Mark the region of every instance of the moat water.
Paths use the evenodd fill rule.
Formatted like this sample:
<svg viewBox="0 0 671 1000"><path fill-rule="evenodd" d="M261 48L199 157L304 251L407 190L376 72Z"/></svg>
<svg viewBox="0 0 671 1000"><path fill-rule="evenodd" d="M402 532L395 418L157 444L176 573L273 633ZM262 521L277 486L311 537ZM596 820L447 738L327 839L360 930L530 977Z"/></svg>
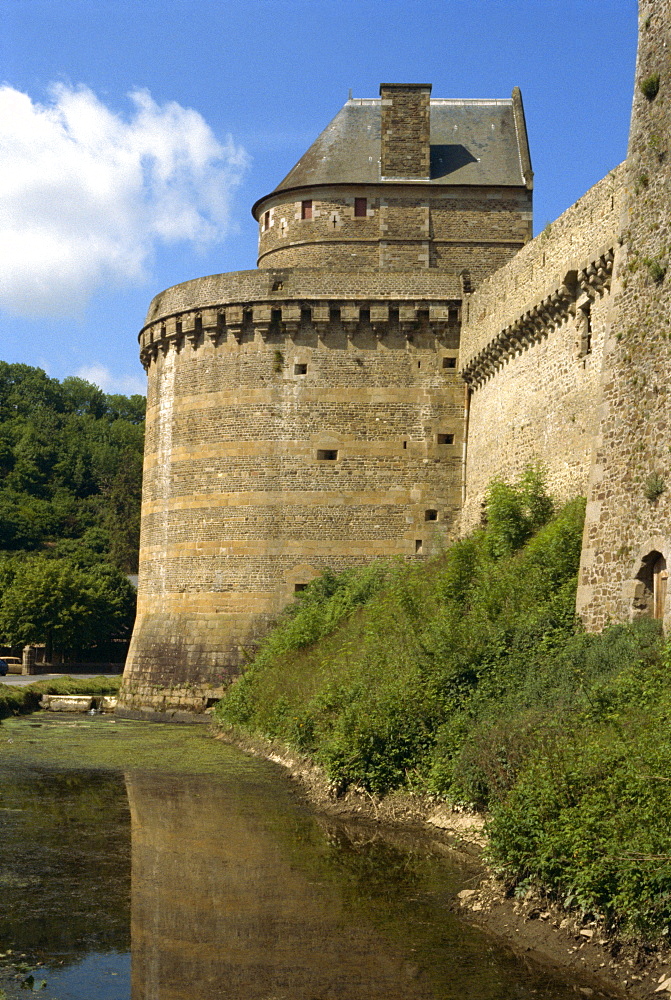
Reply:
<svg viewBox="0 0 671 1000"><path fill-rule="evenodd" d="M281 771L212 739L199 728L143 724L105 718L68 718L39 715L0 723L0 988L12 1000L37 990L47 1000L381 1000L575 1000L576 986L554 973L526 962L450 912L454 894L471 884L474 871L427 838L324 819L305 806Z"/></svg>

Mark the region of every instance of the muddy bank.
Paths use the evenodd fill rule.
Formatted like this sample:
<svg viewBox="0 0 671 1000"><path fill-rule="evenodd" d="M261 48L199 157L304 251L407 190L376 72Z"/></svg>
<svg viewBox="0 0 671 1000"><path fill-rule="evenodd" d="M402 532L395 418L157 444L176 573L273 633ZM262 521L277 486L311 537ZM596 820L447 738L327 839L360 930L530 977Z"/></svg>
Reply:
<svg viewBox="0 0 671 1000"><path fill-rule="evenodd" d="M609 935L588 915L583 919L532 893L523 898L508 895L504 885L497 880L482 858L486 846L485 819L481 814L455 810L431 796L395 793L380 799L363 790L350 790L339 796L320 768L284 745L246 734L232 728L216 727L214 736L248 753L281 764L313 806L327 815L397 828L411 828L429 837L435 846L465 856L473 866L473 888L462 891L455 902L455 909L467 920L482 927L511 946L518 954L534 962L574 971L576 994L583 996L610 996L644 999L671 997L671 950L665 945L624 943Z"/></svg>

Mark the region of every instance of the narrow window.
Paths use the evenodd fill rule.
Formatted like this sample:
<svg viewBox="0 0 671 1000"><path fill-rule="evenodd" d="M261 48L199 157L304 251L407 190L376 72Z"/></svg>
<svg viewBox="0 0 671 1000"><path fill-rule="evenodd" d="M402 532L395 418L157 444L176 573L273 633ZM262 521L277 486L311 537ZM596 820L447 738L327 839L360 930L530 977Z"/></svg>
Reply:
<svg viewBox="0 0 671 1000"><path fill-rule="evenodd" d="M303 200L301 204L301 218L305 220L311 220L312 218L313 205L312 200Z"/></svg>
<svg viewBox="0 0 671 1000"><path fill-rule="evenodd" d="M456 357L443 357L443 369L456 369Z"/></svg>
<svg viewBox="0 0 671 1000"><path fill-rule="evenodd" d="M320 449L317 452L317 459L321 461L336 461L338 457L338 450Z"/></svg>
<svg viewBox="0 0 671 1000"><path fill-rule="evenodd" d="M294 375L303 375L307 374L307 368L308 368L307 364L294 364Z"/></svg>
<svg viewBox="0 0 671 1000"><path fill-rule="evenodd" d="M578 332L578 353L579 357L583 357L591 353L592 347L592 330L591 307L591 302L589 302L578 309L576 320Z"/></svg>
<svg viewBox="0 0 671 1000"><path fill-rule="evenodd" d="M294 592L297 593L304 591L307 588L308 584L306 583L296 583L294 586Z"/></svg>
<svg viewBox="0 0 671 1000"><path fill-rule="evenodd" d="M264 213L263 222L263 229L264 231L268 229L269 228L270 220L270 213L271 212L267 211Z"/></svg>
<svg viewBox="0 0 671 1000"><path fill-rule="evenodd" d="M417 364L417 368L420 369L421 367L421 361L418 361Z"/></svg>
<svg viewBox="0 0 671 1000"><path fill-rule="evenodd" d="M444 433L437 435L437 443L443 445L452 445L454 442L454 434Z"/></svg>
<svg viewBox="0 0 671 1000"><path fill-rule="evenodd" d="M403 442L403 449L407 449L407 442L405 439Z"/></svg>
<svg viewBox="0 0 671 1000"><path fill-rule="evenodd" d="M424 518L426 522L437 521L438 519L438 511L435 509L426 509L425 512L425 516Z"/></svg>
<svg viewBox="0 0 671 1000"><path fill-rule="evenodd" d="M367 198L355 198L354 203L354 217L367 217Z"/></svg>
<svg viewBox="0 0 671 1000"><path fill-rule="evenodd" d="M415 542L415 553L417 554L421 554L422 552L422 540L420 539L416 539Z"/></svg>

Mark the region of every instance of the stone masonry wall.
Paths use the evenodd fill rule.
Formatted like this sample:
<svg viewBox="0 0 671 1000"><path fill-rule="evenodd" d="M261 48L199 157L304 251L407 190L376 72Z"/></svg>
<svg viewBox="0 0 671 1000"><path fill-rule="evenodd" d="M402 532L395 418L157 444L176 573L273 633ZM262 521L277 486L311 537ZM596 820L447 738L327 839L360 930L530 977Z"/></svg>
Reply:
<svg viewBox="0 0 671 1000"><path fill-rule="evenodd" d="M465 368L494 341L500 332L561 288L568 273L586 268L604 253L614 248L619 232L623 193L624 164L621 164L595 185L542 233L523 247L512 260L481 284L464 302L461 365Z"/></svg>
<svg viewBox="0 0 671 1000"><path fill-rule="evenodd" d="M426 179L430 173L430 103L431 85L382 84L380 88L381 106L381 173L383 177Z"/></svg>
<svg viewBox="0 0 671 1000"><path fill-rule="evenodd" d="M640 0L639 46L626 176L626 196L621 225L623 245L617 257L613 285L613 317L605 348L599 428L591 470L578 602L578 609L588 628L599 629L609 620L623 620L652 612L653 564L671 560L671 499L669 465L671 446L671 399L668 386L671 367L671 280L667 271L671 243L671 0ZM664 569L659 575L660 605L657 616L670 620Z"/></svg>
<svg viewBox="0 0 671 1000"><path fill-rule="evenodd" d="M595 301L591 311L592 333L590 353L581 356L576 345L576 324L572 316L540 338L536 343L513 355L500 370L472 391L468 424L468 444L466 468L466 500L462 515L462 531L468 531L479 523L486 490L492 479L498 477L514 482L530 462L540 461L547 472L548 489L561 502L586 492L596 420L602 352L609 312L609 295Z"/></svg>
<svg viewBox="0 0 671 1000"><path fill-rule="evenodd" d="M465 503L461 530L468 530L478 523L487 486L493 477L516 479L529 461L541 461L547 470L549 489L561 501L586 491L595 428L603 347L610 318L610 281L620 215L622 168L618 168L596 185L543 233L464 301L460 362L461 370L470 387Z"/></svg>
<svg viewBox="0 0 671 1000"><path fill-rule="evenodd" d="M285 299L277 311L264 301L164 316L154 302L140 340L149 381L137 622L125 674L122 704L124 711L202 709L221 693L223 681L239 670L267 625L299 588L328 567L338 570L383 556L423 558L436 552L455 531L462 495L463 385L457 373L458 302L423 303L333 302L305 308L303 303ZM163 307L190 300L188 288L181 286L161 299Z"/></svg>
<svg viewBox="0 0 671 1000"><path fill-rule="evenodd" d="M360 189L330 187L306 189L297 194L268 196L259 212L259 267L293 267L347 270L414 270L426 268L459 271L466 267L470 270L473 283L477 284L512 257L531 237L531 192L521 188L452 188L440 190L428 186L409 195L396 186L362 185ZM355 198L367 198L366 216L355 217ZM302 198L312 202L311 218L302 218Z"/></svg>

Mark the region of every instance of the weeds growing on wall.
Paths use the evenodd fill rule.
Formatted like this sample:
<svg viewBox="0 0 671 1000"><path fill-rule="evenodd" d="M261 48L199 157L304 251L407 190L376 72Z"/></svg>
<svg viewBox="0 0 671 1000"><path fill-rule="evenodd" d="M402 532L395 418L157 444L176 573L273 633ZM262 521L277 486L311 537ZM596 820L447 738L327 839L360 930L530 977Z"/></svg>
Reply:
<svg viewBox="0 0 671 1000"><path fill-rule="evenodd" d="M640 83L640 89L644 96L651 102L658 94L660 82L660 77L658 73L653 73L642 79Z"/></svg>
<svg viewBox="0 0 671 1000"><path fill-rule="evenodd" d="M285 612L246 674L234 684L216 711L219 719L281 740L319 761L339 789L352 785L380 794L398 788L429 792L488 810L491 859L517 892L533 882L566 905L594 913L621 934L655 937L671 926L671 693L668 688L671 654L654 621L612 626L599 635L585 634L573 613L585 505L578 499L555 513L538 468L530 468L516 485L494 482L488 491L483 527L430 563L382 562L337 576L329 572L311 584Z"/></svg>

